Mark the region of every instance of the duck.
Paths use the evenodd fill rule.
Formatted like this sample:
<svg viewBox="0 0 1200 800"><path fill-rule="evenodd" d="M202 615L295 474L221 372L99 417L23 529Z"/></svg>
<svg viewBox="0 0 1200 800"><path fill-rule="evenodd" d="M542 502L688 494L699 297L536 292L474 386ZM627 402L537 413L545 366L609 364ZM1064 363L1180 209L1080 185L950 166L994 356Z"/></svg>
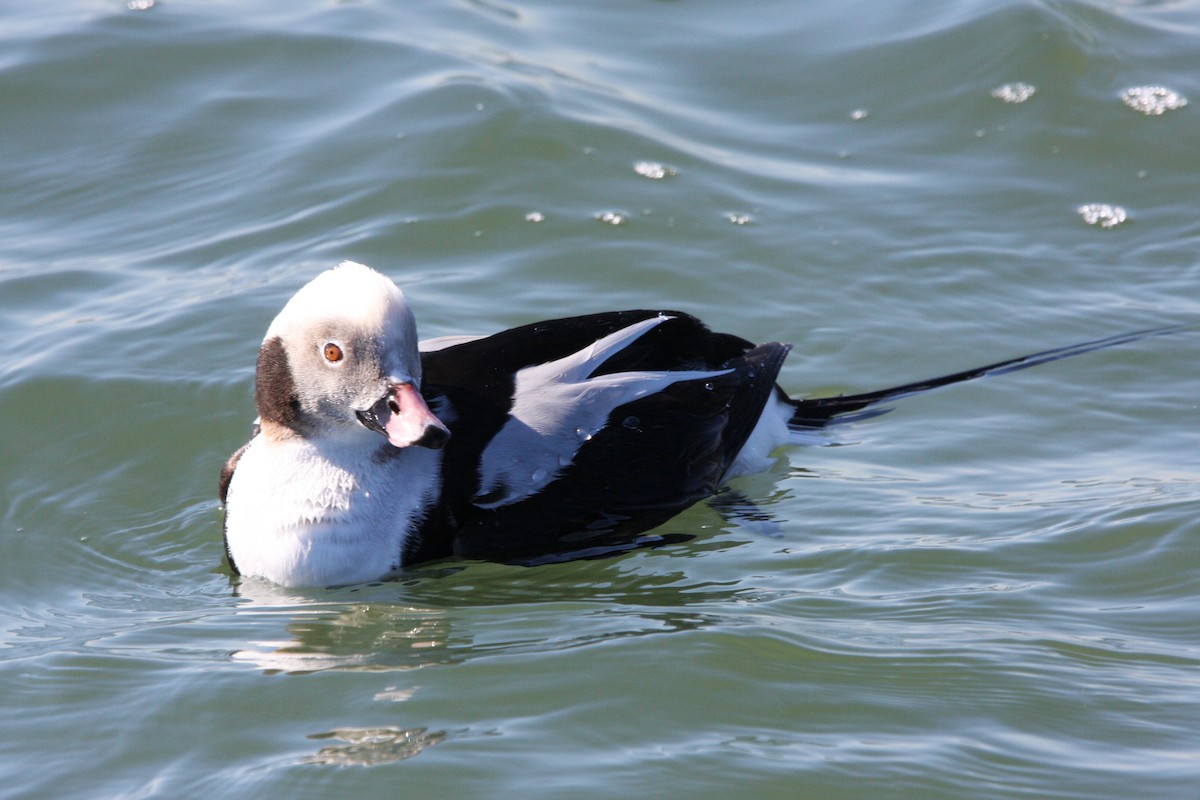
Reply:
<svg viewBox="0 0 1200 800"><path fill-rule="evenodd" d="M447 558L529 563L654 544L664 540L649 533L685 509L720 492L732 479L769 468L776 450L831 424L884 414L882 403L966 380L1016 370L1161 331L1144 331L1037 353L870 393L811 398L791 397L776 381L792 346L778 342L755 344L733 334L715 332L689 313L655 309L612 311L536 322L489 335L459 335L419 341L414 315L397 283L370 267L347 260L317 275L289 300L267 328L256 362L252 437L223 464L219 485L226 559L233 574L290 587L342 586L391 579L412 565Z"/></svg>

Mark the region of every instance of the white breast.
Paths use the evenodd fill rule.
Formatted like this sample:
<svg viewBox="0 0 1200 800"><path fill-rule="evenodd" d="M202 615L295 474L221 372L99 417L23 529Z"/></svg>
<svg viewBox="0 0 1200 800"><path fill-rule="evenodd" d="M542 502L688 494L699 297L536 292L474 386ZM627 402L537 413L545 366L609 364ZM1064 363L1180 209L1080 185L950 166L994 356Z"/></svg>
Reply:
<svg viewBox="0 0 1200 800"><path fill-rule="evenodd" d="M377 579L397 570L407 537L436 499L441 452L413 447L381 460L375 436L364 430L369 446L359 436L340 441L293 438L278 442L257 436L240 459L230 485L226 505L226 535L232 557L242 575L262 577L285 586L350 584Z"/></svg>

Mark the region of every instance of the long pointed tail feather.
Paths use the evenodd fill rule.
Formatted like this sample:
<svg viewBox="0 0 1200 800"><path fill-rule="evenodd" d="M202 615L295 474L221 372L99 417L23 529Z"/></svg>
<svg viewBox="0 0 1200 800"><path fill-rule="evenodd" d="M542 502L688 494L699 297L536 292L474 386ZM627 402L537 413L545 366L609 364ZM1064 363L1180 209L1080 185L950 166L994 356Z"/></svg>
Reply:
<svg viewBox="0 0 1200 800"><path fill-rule="evenodd" d="M1050 362L1149 338L1200 329L1200 324L1186 324L1146 329L1038 352L938 377L871 392L831 397L790 399L796 410L787 424L794 430L809 430L823 428L832 423L855 421L887 413L892 409L876 407L881 403L922 393L945 386L985 377L1018 371Z"/></svg>

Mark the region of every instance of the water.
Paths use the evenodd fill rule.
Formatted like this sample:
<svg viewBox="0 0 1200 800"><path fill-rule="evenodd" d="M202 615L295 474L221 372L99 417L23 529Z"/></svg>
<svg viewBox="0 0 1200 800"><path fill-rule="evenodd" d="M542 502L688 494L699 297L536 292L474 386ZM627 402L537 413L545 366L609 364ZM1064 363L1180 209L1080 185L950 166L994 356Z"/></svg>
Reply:
<svg viewBox="0 0 1200 800"><path fill-rule="evenodd" d="M255 348L273 314L314 273L346 257L379 267L404 285L426 336L486 332L543 317L623 307L678 307L751 339L795 342L782 382L795 393L860 392L1115 332L1200 320L1197 198L1200 10L1195 2L712 3L258 2L66 0L0 7L0 394L3 506L0 531L0 797L730 797L1192 797L1200 783L1200 631L1196 610L1200 492L1198 333L1156 339L902 401L890 415L853 426L737 486L764 514L723 515L702 504L663 527L693 541L601 560L524 569L477 563L433 563L389 585L296 593L233 579L222 567L216 479L220 463L248 434ZM1153 116L1124 104L1126 90L1161 86L1188 102ZM1079 209L1096 203L1126 212L1119 225L1089 225Z"/></svg>

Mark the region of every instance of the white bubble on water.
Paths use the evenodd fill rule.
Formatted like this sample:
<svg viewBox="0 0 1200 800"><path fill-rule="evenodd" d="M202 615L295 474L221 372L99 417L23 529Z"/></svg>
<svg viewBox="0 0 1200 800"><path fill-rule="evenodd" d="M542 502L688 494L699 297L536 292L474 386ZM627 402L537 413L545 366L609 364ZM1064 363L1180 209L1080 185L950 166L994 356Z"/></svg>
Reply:
<svg viewBox="0 0 1200 800"><path fill-rule="evenodd" d="M1127 218L1127 214L1124 208L1107 204L1093 203L1083 205L1077 208L1077 212L1081 215L1085 223L1107 229L1112 228L1124 222Z"/></svg>
<svg viewBox="0 0 1200 800"><path fill-rule="evenodd" d="M1120 98L1123 103L1130 108L1150 116L1156 116L1161 115L1167 111L1176 110L1187 105L1187 101L1185 97L1163 86L1144 86L1128 88L1121 92Z"/></svg>
<svg viewBox="0 0 1200 800"><path fill-rule="evenodd" d="M653 180L659 180L676 175L678 171L673 168L657 162L639 162L634 165L634 172L643 177Z"/></svg>
<svg viewBox="0 0 1200 800"><path fill-rule="evenodd" d="M1005 84L996 88L991 91L991 96L1008 103L1022 103L1030 99L1036 91L1036 87L1030 84L1023 82L1014 82Z"/></svg>
<svg viewBox="0 0 1200 800"><path fill-rule="evenodd" d="M541 212L537 211L533 211L525 214L525 221L535 223L541 222L545 220L545 215Z"/></svg>
<svg viewBox="0 0 1200 800"><path fill-rule="evenodd" d="M626 214L616 211L605 211L595 215L595 219L610 225L620 225L626 223Z"/></svg>

